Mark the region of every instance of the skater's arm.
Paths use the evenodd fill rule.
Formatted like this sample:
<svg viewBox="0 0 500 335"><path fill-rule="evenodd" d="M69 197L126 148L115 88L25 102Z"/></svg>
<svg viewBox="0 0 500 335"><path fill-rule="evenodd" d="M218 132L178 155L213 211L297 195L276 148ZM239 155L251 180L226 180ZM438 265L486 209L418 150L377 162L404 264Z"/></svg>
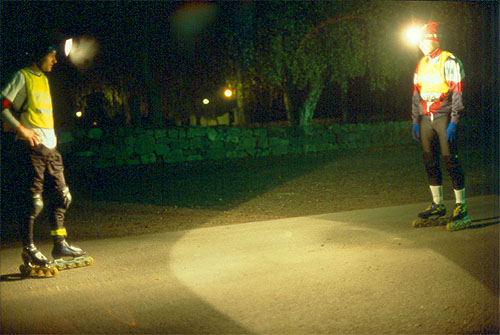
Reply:
<svg viewBox="0 0 500 335"><path fill-rule="evenodd" d="M464 109L462 89L462 86L465 75L461 61L457 58L453 56L450 56L445 63L445 76L447 83L449 87L449 93L451 96L452 105L451 116L451 122L458 123L460 117Z"/></svg>
<svg viewBox="0 0 500 335"><path fill-rule="evenodd" d="M1 116L2 121L6 123L9 129L11 129L16 132L18 136L21 140L25 140L29 142L30 146L35 146L41 143L41 138L39 134L33 130L29 128L23 126L14 116L9 107L2 109ZM3 105L5 106L5 102Z"/></svg>
<svg viewBox="0 0 500 335"><path fill-rule="evenodd" d="M12 130L17 128L20 124L20 123L13 114L13 110L19 110L20 108L19 102L26 99L26 93L21 91L25 90L25 78L21 71L17 71L6 85L2 88L0 96L1 96L2 107L1 116L2 121Z"/></svg>
<svg viewBox="0 0 500 335"><path fill-rule="evenodd" d="M18 119L14 115L13 110L20 110L26 99L25 78L21 71L18 71L2 90L1 94L2 108L0 115L1 120L8 126L8 129L15 131L20 139L28 141L31 147L41 144L41 137L38 133L31 129L22 125Z"/></svg>
<svg viewBox="0 0 500 335"><path fill-rule="evenodd" d="M7 99L3 99L2 105L1 120L6 123L9 129L16 129L20 124L20 123L14 116L11 110L11 104L9 100Z"/></svg>
<svg viewBox="0 0 500 335"><path fill-rule="evenodd" d="M28 141L31 147L32 147L36 146L42 142L40 134L33 130L20 124L19 125L15 130L20 139Z"/></svg>
<svg viewBox="0 0 500 335"><path fill-rule="evenodd" d="M422 113L421 101L420 92L420 87L418 83L418 64L417 67L414 72L413 88L412 105L412 123L415 124L419 124L420 120L420 117Z"/></svg>

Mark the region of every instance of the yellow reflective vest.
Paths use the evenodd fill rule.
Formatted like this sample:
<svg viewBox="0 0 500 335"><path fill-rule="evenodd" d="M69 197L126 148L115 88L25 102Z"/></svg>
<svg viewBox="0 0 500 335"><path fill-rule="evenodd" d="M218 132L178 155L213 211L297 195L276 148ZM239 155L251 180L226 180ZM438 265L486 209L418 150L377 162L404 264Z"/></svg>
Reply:
<svg viewBox="0 0 500 335"><path fill-rule="evenodd" d="M54 128L53 110L49 84L46 76L42 73L38 76L25 69L20 70L25 76L26 82L27 104L26 112L27 114L27 120L34 126L39 128L52 129Z"/></svg>
<svg viewBox="0 0 500 335"><path fill-rule="evenodd" d="M451 53L446 51L442 51L438 58L438 63L432 63L427 60L427 57L423 57L419 62L417 76L418 74L418 84L420 87L420 93L440 93L445 94L449 92L449 87L446 80L444 71L445 63L449 56L452 55Z"/></svg>

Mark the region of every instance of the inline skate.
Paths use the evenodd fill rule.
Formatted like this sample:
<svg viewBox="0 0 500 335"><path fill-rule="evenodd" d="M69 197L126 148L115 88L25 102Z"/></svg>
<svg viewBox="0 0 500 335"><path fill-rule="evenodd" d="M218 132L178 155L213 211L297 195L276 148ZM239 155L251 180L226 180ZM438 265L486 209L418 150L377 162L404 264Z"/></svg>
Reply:
<svg viewBox="0 0 500 335"><path fill-rule="evenodd" d="M418 214L418 218L411 223L414 228L429 227L435 226L446 225L449 221L449 219L445 217L446 213L446 209L444 204L436 204L434 202L430 205L423 211Z"/></svg>
<svg viewBox="0 0 500 335"><path fill-rule="evenodd" d="M33 243L23 248L22 257L24 263L20 267L21 276L40 277L38 278L49 277L55 277L58 273L58 269L54 265L54 263L50 262L36 247Z"/></svg>
<svg viewBox="0 0 500 335"><path fill-rule="evenodd" d="M465 229L471 226L471 220L468 216L468 212L465 204L456 203L453 213L448 223L447 224L447 230L450 231L456 231Z"/></svg>
<svg viewBox="0 0 500 335"><path fill-rule="evenodd" d="M87 256L85 251L77 247L70 245L64 238L64 240L54 243L54 247L52 251L52 256L54 259L53 263L55 268L59 270L69 269L79 267L89 266L93 264L93 259L91 256Z"/></svg>

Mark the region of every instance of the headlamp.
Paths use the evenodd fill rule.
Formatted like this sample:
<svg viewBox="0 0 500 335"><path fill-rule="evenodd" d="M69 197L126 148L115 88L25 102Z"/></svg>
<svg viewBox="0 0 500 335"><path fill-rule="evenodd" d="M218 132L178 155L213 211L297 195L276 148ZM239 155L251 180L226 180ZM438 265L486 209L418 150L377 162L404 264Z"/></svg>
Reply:
<svg viewBox="0 0 500 335"><path fill-rule="evenodd" d="M417 45L424 37L424 35L422 27L412 26L405 31L405 38L406 42L413 45Z"/></svg>
<svg viewBox="0 0 500 335"><path fill-rule="evenodd" d="M71 50L73 46L73 40L74 39L70 38L66 40L64 46L64 52L67 58L70 54Z"/></svg>

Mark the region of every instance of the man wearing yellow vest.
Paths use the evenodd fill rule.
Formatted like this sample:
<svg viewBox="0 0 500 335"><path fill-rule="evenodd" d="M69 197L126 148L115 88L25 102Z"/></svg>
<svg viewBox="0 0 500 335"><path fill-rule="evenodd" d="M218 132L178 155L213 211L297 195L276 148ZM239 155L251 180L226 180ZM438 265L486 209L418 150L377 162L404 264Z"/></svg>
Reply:
<svg viewBox="0 0 500 335"><path fill-rule="evenodd" d="M440 222L432 219L444 217L446 210L443 199L442 175L440 165L439 152L447 171L451 178L455 194L456 204L451 217L453 223L468 218L465 197L464 173L458 158L456 147L456 131L460 116L464 109L462 94L462 82L464 78L463 66L460 60L452 54L441 49L437 28L438 24L433 21L423 27L423 34L419 47L424 56L417 65L414 74L414 86L412 104L412 135L414 139L421 142L423 153L423 158L433 200L430 206L417 215L424 222Z"/></svg>
<svg viewBox="0 0 500 335"><path fill-rule="evenodd" d="M50 43L45 44L39 43L30 54L30 65L16 72L11 80L2 88L1 95L2 106L1 117L6 127L16 132L16 137L20 154L17 158L28 166L26 180L18 180L19 186L28 183L29 192L26 209L27 213L19 218L21 238L23 243L23 251L22 255L24 262L33 266L47 266L51 263L36 247L33 240L34 221L41 212L44 206L42 195L45 184L49 185L57 195L56 200L49 208L49 215L54 245L52 253L55 260L66 256L77 257L86 254L81 249L70 245L65 238L64 217L72 199L63 173L64 169L61 156L57 149L57 140L54 128L52 102L48 80L45 74L52 71L53 66L57 63L56 50Z"/></svg>

